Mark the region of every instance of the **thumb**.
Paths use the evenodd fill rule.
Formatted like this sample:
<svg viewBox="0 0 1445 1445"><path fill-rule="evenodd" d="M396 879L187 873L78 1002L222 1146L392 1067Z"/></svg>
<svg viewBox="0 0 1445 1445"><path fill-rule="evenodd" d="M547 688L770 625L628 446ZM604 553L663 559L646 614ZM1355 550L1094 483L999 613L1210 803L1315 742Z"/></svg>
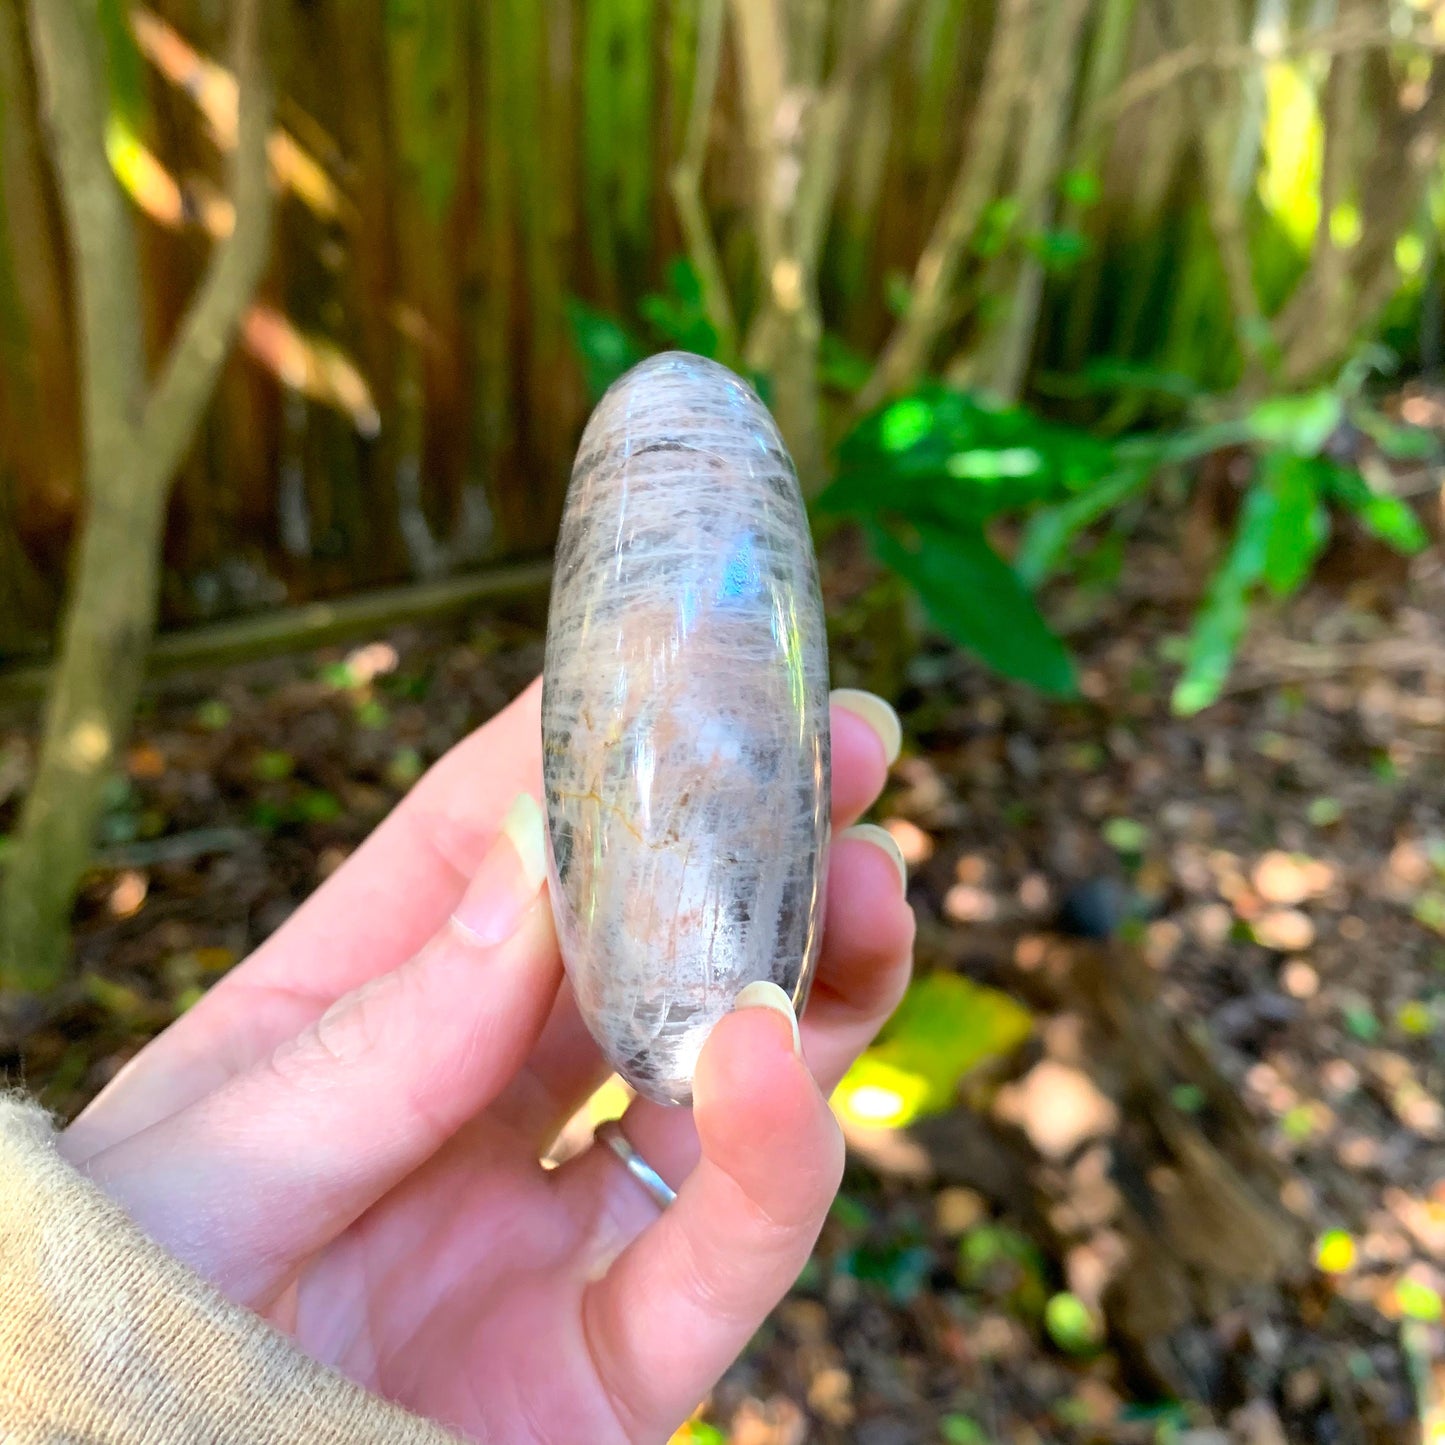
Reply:
<svg viewBox="0 0 1445 1445"><path fill-rule="evenodd" d="M786 995L773 984L753 984L713 1030L698 1062L694 1083L694 1111L701 1156L671 1205L623 1250L603 1276L589 1284L582 1311L589 1358L613 1410L631 1438L663 1438L713 1385L796 1278L809 1256L842 1176L843 1142L828 1105L801 1056L796 1019ZM643 1196L603 1150L596 1165L633 1203Z"/></svg>
<svg viewBox="0 0 1445 1445"><path fill-rule="evenodd" d="M83 1167L151 1236L242 1303L262 1305L286 1282L300 1261L329 1242L440 1147L460 1126L496 1097L525 1060L550 1010L561 977L558 953L544 891L545 851L542 816L536 800L524 793L514 804L453 917L410 961L341 998L305 1031L201 1100L89 1159Z"/></svg>

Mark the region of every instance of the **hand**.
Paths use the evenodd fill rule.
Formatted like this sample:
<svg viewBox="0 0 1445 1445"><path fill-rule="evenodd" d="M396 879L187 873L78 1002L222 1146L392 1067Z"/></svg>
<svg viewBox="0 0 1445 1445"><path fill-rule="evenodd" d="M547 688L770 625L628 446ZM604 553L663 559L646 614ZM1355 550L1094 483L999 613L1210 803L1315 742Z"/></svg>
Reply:
<svg viewBox="0 0 1445 1445"><path fill-rule="evenodd" d="M693 1112L634 1101L623 1124L632 1143L680 1192L663 1213L607 1149L595 1147L550 1172L538 1157L607 1072L562 982L548 902L535 874L536 808L508 806L541 788L537 685L433 767L398 809L278 933L131 1062L63 1137L62 1149L159 1241L228 1294L291 1332L303 1350L389 1397L462 1433L500 1442L663 1440L701 1399L799 1273L840 1180L842 1145L825 1096L895 1005L907 981L913 926L896 865L875 831L834 839L822 960L801 1031L806 1067L794 1053L792 1020L769 1008L740 1008L715 1027L698 1065ZM859 714L833 706L834 824L848 825L877 797L886 776L885 745Z"/></svg>

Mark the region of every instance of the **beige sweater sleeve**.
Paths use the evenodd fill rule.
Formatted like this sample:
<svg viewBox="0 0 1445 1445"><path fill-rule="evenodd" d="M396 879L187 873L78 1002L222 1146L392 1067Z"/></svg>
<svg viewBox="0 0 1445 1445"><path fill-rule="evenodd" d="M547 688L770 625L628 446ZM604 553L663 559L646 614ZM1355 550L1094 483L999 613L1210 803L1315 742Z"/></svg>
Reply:
<svg viewBox="0 0 1445 1445"><path fill-rule="evenodd" d="M0 1441L7 1445L278 1445L456 1445L454 1436L373 1396L304 1356L281 1334L222 1296L139 1232L118 1208L59 1156L46 1114L23 1099L0 1093Z"/></svg>

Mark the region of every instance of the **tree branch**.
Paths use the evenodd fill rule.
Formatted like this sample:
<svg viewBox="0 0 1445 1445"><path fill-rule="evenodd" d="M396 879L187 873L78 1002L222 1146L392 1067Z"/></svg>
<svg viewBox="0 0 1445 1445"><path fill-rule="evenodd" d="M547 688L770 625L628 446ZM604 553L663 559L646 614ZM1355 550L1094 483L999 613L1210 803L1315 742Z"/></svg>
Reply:
<svg viewBox="0 0 1445 1445"><path fill-rule="evenodd" d="M702 0L699 16L695 73L682 155L670 174L670 184L686 249L698 277L704 309L719 338L721 354L732 358L737 346L736 323L725 278L701 192L710 121L717 89L724 22L724 0Z"/></svg>
<svg viewBox="0 0 1445 1445"><path fill-rule="evenodd" d="M146 380L139 267L132 223L106 154L108 84L95 5L81 0L31 0L30 24L39 82L68 238L76 292L82 363L82 405L85 435L91 456L112 455L132 445L144 402Z"/></svg>
<svg viewBox="0 0 1445 1445"><path fill-rule="evenodd" d="M1445 51L1445 41L1422 29L1403 37L1394 35L1386 24L1349 24L1283 39L1276 46L1265 48L1249 43L1189 43L1164 55L1132 74L1098 110L1091 120L1096 127L1113 123L1135 106L1177 86L1183 80L1205 70L1225 70L1250 67L1272 60L1311 55L1337 55L1383 49L1403 44L1427 52Z"/></svg>
<svg viewBox="0 0 1445 1445"><path fill-rule="evenodd" d="M140 439L144 466L168 480L178 467L212 391L237 327L258 286L269 251L271 200L267 142L273 110L273 97L263 55L260 14L262 0L235 0L232 16L232 45L238 89L238 126L231 185L235 222L231 234L216 245L200 284L186 311L145 410Z"/></svg>

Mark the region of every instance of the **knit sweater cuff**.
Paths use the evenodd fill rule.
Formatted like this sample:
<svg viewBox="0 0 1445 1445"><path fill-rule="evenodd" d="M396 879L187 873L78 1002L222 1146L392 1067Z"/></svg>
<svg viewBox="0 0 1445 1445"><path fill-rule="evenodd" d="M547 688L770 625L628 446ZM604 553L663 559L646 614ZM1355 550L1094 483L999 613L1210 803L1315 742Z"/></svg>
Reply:
<svg viewBox="0 0 1445 1445"><path fill-rule="evenodd" d="M303 1355L286 1337L221 1295L141 1233L122 1211L58 1154L51 1122L39 1108L19 1096L0 1094L0 1440L20 1445L180 1445L264 1441L271 1445L457 1445L455 1436L376 1397Z"/></svg>

